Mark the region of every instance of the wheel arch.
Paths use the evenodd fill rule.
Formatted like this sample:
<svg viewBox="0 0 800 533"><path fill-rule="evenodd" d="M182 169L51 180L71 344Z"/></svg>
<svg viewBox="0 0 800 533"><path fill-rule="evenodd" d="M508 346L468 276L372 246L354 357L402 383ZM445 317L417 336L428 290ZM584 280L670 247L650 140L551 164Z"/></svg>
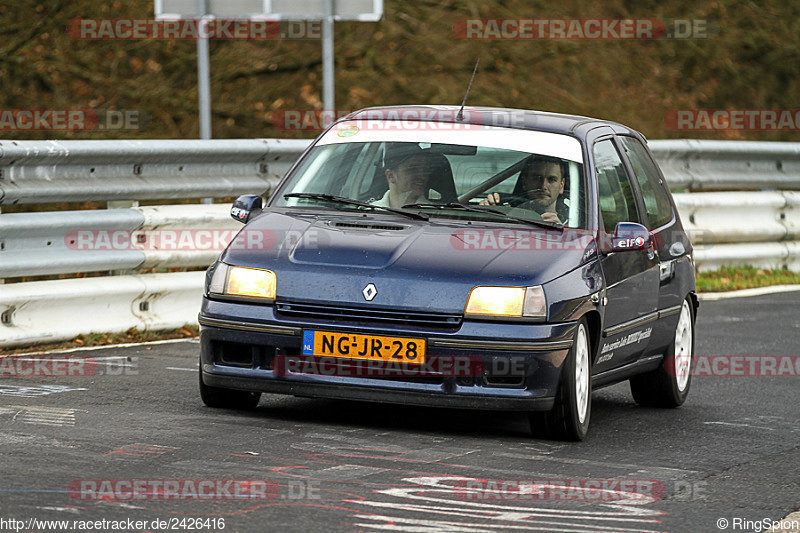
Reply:
<svg viewBox="0 0 800 533"><path fill-rule="evenodd" d="M590 336L590 348L591 352L590 357L590 365L593 366L595 357L599 352L599 346L601 338L601 331L602 323L600 313L595 310L590 310L581 317L585 318L588 326L588 332Z"/></svg>
<svg viewBox="0 0 800 533"><path fill-rule="evenodd" d="M690 291L687 297L689 299L692 306L693 316L693 320L696 320L697 313L699 306L699 299L697 295L694 291Z"/></svg>

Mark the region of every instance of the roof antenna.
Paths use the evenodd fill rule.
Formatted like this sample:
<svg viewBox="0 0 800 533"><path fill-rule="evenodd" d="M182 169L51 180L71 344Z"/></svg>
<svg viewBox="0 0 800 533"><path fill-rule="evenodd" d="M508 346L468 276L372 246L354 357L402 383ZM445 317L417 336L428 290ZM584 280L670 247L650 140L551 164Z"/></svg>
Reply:
<svg viewBox="0 0 800 533"><path fill-rule="evenodd" d="M462 121L464 117L463 111L475 76L480 62L480 57L478 57L473 71L472 76L470 81L460 109L456 117L456 120Z"/></svg>

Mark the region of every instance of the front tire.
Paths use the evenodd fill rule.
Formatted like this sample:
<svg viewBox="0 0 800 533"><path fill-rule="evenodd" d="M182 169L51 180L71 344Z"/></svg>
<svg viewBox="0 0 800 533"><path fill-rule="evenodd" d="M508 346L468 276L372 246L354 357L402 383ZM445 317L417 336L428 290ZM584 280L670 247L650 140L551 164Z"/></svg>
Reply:
<svg viewBox="0 0 800 533"><path fill-rule="evenodd" d="M218 408L249 410L254 409L258 404L262 393L257 392L243 391L214 387L204 384L202 377L202 370L199 371L199 385L200 395L202 400L207 407Z"/></svg>
<svg viewBox="0 0 800 533"><path fill-rule="evenodd" d="M674 408L683 404L688 394L691 383L691 372L694 354L695 322L692 307L687 298L682 305L673 341L666 351L663 365L653 371L630 378L630 387L634 399L639 405L651 407Z"/></svg>
<svg viewBox="0 0 800 533"><path fill-rule="evenodd" d="M529 415L531 430L534 435L557 440L583 441L588 432L591 412L591 388L590 363L591 357L590 338L586 320L582 317L577 326L572 347L565 361L553 409L547 412L534 412Z"/></svg>

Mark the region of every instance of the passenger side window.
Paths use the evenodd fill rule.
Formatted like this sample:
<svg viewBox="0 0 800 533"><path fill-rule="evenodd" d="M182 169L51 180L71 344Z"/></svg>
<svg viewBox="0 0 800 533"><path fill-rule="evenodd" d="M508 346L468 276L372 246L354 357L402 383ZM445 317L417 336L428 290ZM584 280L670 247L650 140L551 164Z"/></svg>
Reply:
<svg viewBox="0 0 800 533"><path fill-rule="evenodd" d="M661 179L658 170L646 149L638 140L632 137L620 136L621 141L630 161L637 179L644 201L649 220L649 229L653 229L667 224L673 218L672 206L664 184Z"/></svg>
<svg viewBox="0 0 800 533"><path fill-rule="evenodd" d="M596 143L593 150L599 190L599 204L605 230L610 233L614 231L617 223L622 222L640 222L635 200L629 177L626 171L621 158L612 140L608 139Z"/></svg>

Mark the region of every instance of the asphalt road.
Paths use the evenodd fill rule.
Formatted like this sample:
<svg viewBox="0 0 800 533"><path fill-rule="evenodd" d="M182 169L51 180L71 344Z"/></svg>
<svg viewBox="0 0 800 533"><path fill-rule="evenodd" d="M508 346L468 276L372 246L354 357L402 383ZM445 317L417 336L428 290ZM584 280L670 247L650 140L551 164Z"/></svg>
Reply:
<svg viewBox="0 0 800 533"><path fill-rule="evenodd" d="M577 444L532 439L524 417L516 414L402 407L264 395L257 411L245 413L204 408L197 393L197 342L183 342L79 352L97 364L95 376L0 377L0 531L13 530L10 519L26 521L18 531L67 531L97 526L109 532L114 524L75 524L71 521L118 520L131 531L185 530L214 531L224 522L224 531L394 531L427 532L568 531L579 532L636 531L717 532L719 519L729 520L725 531L758 531L758 526L735 528L735 519L776 520L800 508L800 379L784 367L785 376L696 376L686 405L673 411L636 407L625 384L594 392L590 438ZM799 292L703 303L699 312L697 350L699 355L782 356L797 354L800 340ZM29 520L69 520L69 528L33 523ZM601 479L608 480L605 491L580 490Z"/></svg>

